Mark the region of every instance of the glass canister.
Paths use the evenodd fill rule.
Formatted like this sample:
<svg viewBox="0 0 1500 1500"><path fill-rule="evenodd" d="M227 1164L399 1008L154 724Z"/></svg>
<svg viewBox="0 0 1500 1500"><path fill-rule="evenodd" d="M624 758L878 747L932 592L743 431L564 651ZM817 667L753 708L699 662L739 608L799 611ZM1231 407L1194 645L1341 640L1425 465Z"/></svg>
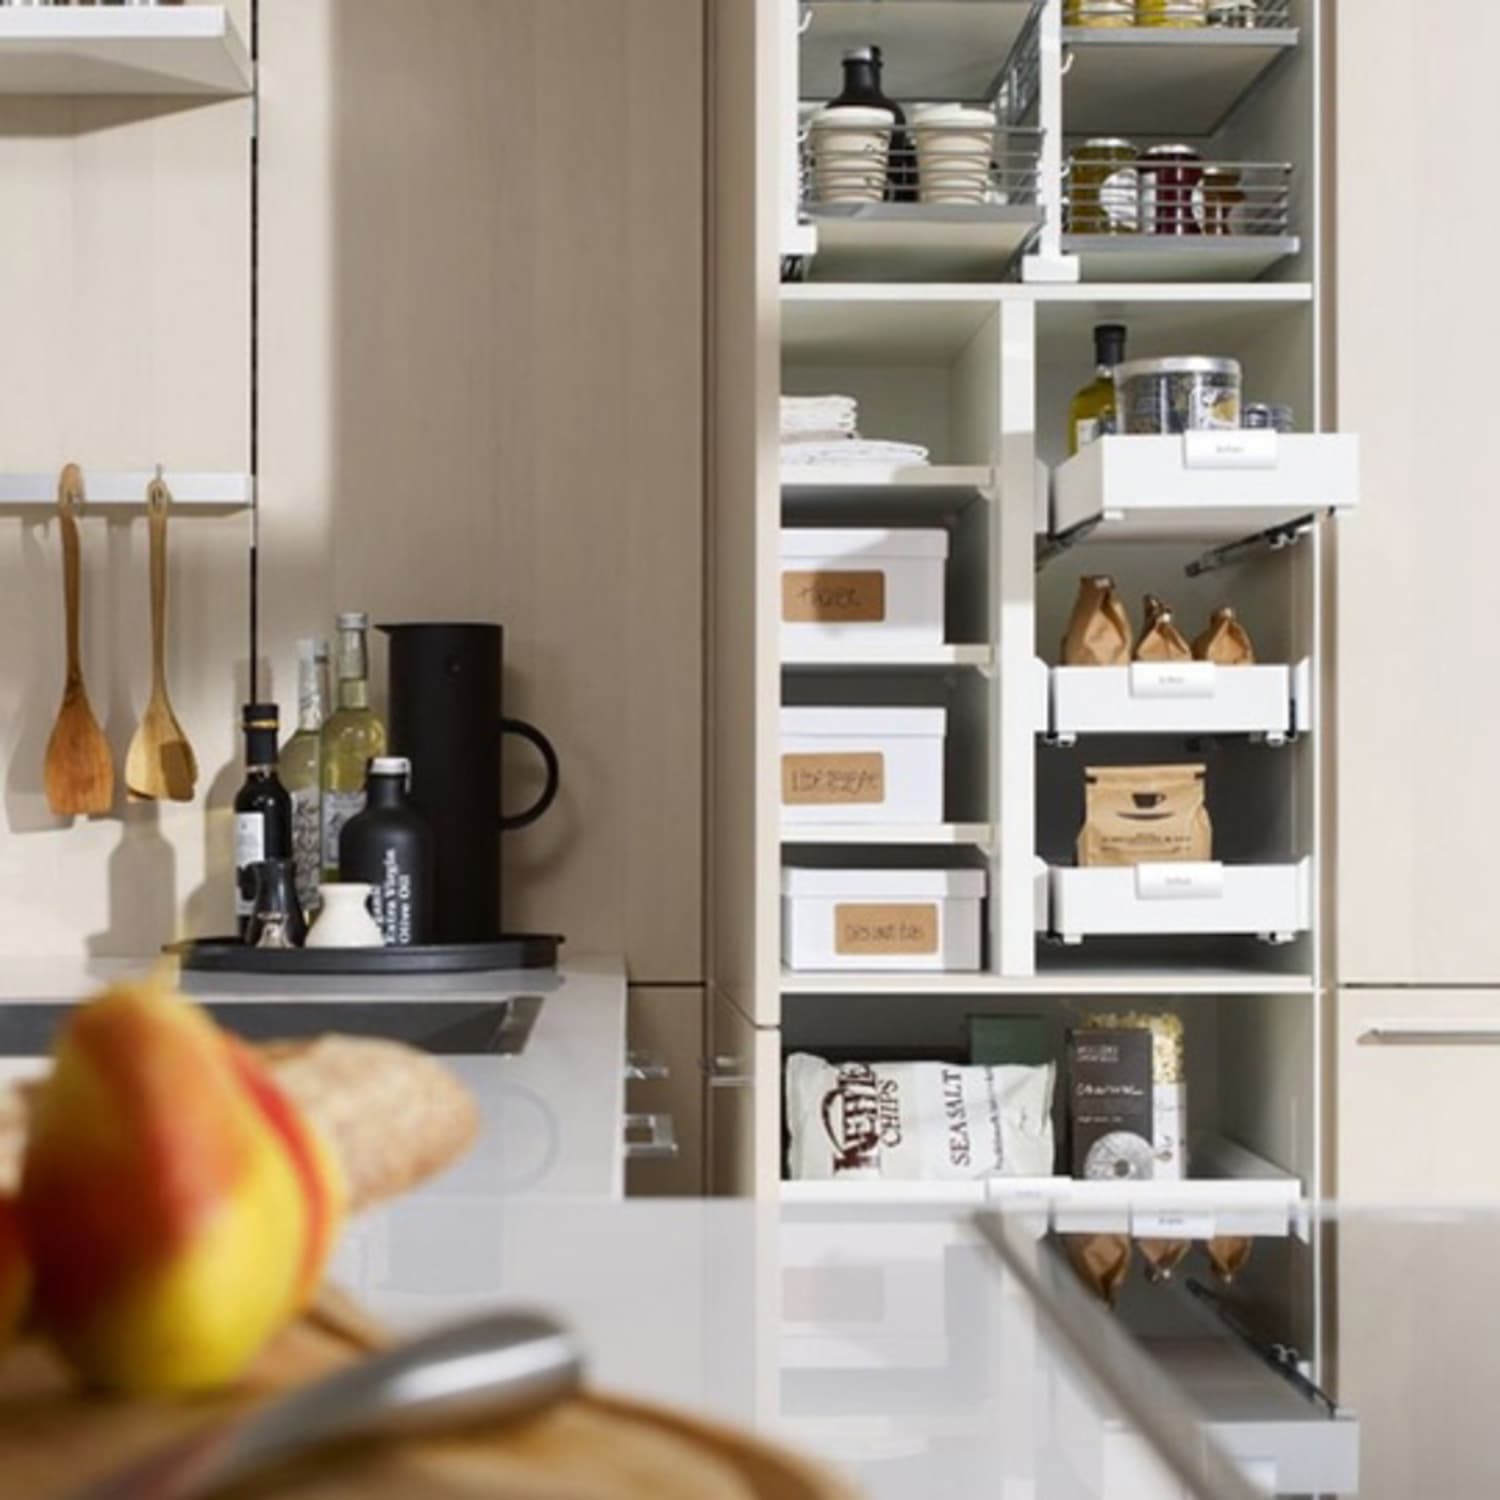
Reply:
<svg viewBox="0 0 1500 1500"><path fill-rule="evenodd" d="M1068 227L1070 232L1084 234L1134 234L1140 229L1140 188L1137 164L1140 155L1135 144L1122 138L1094 138L1074 150L1069 167Z"/></svg>
<svg viewBox="0 0 1500 1500"><path fill-rule="evenodd" d="M1209 0L1137 0L1136 9L1137 24L1143 27L1166 28L1200 28L1207 24Z"/></svg>
<svg viewBox="0 0 1500 1500"><path fill-rule="evenodd" d="M1136 0L1066 0L1064 7L1063 24L1071 27L1110 29L1131 27L1135 25Z"/></svg>
<svg viewBox="0 0 1500 1500"><path fill-rule="evenodd" d="M1203 232L1210 235L1229 235L1235 232L1234 219L1235 211L1247 201L1240 170L1227 166L1213 166L1205 169L1203 174L1201 207Z"/></svg>
<svg viewBox="0 0 1500 1500"><path fill-rule="evenodd" d="M1175 435L1190 431L1239 429L1241 425L1242 371L1238 361L1228 358L1189 356L1130 361L1117 367L1115 375L1117 419L1120 431L1129 435Z"/></svg>
<svg viewBox="0 0 1500 1500"><path fill-rule="evenodd" d="M1142 232L1163 235L1196 235L1203 232L1198 213L1199 191L1204 179L1201 154L1183 143L1153 146L1144 153L1139 168L1140 216Z"/></svg>
<svg viewBox="0 0 1500 1500"><path fill-rule="evenodd" d="M1295 432L1295 418L1291 406L1283 403L1252 403L1244 406L1242 416L1242 426L1247 430L1271 430L1283 435Z"/></svg>

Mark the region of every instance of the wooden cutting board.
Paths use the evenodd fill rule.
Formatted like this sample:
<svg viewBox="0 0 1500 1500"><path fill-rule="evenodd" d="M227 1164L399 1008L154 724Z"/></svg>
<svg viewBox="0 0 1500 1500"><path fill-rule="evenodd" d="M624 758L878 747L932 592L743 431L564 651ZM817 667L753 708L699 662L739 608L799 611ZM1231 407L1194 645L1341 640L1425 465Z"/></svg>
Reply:
<svg viewBox="0 0 1500 1500"><path fill-rule="evenodd" d="M372 1443L281 1471L263 1482L234 1489L235 1500L495 1500L852 1500L852 1492L807 1464L738 1433L648 1406L589 1393L523 1421L422 1442ZM274 1343L236 1393L207 1399L117 1400L85 1396L44 1345L26 1342L0 1358L0 1500L47 1500L126 1464L161 1444L327 1372L368 1350L358 1319L312 1318L289 1329Z"/></svg>

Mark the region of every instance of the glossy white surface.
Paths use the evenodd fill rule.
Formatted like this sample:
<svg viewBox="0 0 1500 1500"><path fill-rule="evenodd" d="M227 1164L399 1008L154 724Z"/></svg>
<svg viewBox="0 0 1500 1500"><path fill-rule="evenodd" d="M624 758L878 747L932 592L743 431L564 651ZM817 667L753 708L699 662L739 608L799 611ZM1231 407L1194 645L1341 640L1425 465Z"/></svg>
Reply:
<svg viewBox="0 0 1500 1500"><path fill-rule="evenodd" d="M333 1274L381 1319L409 1331L501 1303L552 1308L580 1330L598 1386L680 1406L758 1430L835 1464L878 1500L1072 1500L1082 1496L1173 1497L1184 1493L1160 1472L1151 1453L1039 1325L1029 1299L961 1219L939 1212L792 1210L735 1201L584 1203L478 1195L449 1178L348 1228Z"/></svg>

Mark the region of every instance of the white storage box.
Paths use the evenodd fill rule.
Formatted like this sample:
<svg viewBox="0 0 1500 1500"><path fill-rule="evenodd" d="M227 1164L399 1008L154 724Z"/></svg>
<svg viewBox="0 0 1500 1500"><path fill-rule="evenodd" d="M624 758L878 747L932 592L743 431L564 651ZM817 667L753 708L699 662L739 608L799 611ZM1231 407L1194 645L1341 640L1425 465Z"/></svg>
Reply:
<svg viewBox="0 0 1500 1500"><path fill-rule="evenodd" d="M794 970L923 971L973 972L981 967L981 912L986 889L986 873L977 869L831 869L795 867L782 871L782 952L784 965Z"/></svg>
<svg viewBox="0 0 1500 1500"><path fill-rule="evenodd" d="M1278 743L1305 725L1306 711L1296 700L1311 679L1306 662L1295 671L1286 665L1218 666L1210 662L1135 663L1116 667L1058 667L1051 670L1050 730L1054 738L1066 742L1088 733L1258 734Z"/></svg>
<svg viewBox="0 0 1500 1500"><path fill-rule="evenodd" d="M1284 435L1269 431L1238 430L1163 436L1110 435L1089 445L1055 471L1052 529L1060 534L1088 522L1101 522L1101 536L1149 540L1240 538L1326 511L1353 509L1358 495L1358 439L1340 435Z"/></svg>
<svg viewBox="0 0 1500 1500"><path fill-rule="evenodd" d="M859 708L784 708L781 712L781 815L783 825L813 824L888 825L934 825L944 822L944 755L947 715L945 709Z"/></svg>
<svg viewBox="0 0 1500 1500"><path fill-rule="evenodd" d="M942 645L945 639L945 569L950 545L947 531L939 529L797 529L782 530L780 572L782 639L787 646L849 647L857 652L862 645L907 646Z"/></svg>
<svg viewBox="0 0 1500 1500"><path fill-rule="evenodd" d="M1149 863L1117 868L1052 868L1050 879L1050 923L1052 932L1069 943L1092 936L1155 935L1256 935L1271 941L1287 941L1309 928L1311 917L1311 860L1285 864Z"/></svg>

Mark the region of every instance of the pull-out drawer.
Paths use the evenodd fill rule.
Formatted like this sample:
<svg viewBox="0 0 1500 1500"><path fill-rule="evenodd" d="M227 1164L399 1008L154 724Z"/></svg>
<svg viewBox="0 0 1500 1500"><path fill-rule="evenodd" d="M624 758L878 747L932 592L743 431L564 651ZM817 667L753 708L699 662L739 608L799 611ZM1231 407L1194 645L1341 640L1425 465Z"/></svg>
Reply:
<svg viewBox="0 0 1500 1500"><path fill-rule="evenodd" d="M1405 989L1341 991L1338 998L1338 1041L1337 1194L1342 1202L1407 1206L1493 1203L1500 1192L1492 1145L1494 1100L1500 1095L1500 990Z"/></svg>

